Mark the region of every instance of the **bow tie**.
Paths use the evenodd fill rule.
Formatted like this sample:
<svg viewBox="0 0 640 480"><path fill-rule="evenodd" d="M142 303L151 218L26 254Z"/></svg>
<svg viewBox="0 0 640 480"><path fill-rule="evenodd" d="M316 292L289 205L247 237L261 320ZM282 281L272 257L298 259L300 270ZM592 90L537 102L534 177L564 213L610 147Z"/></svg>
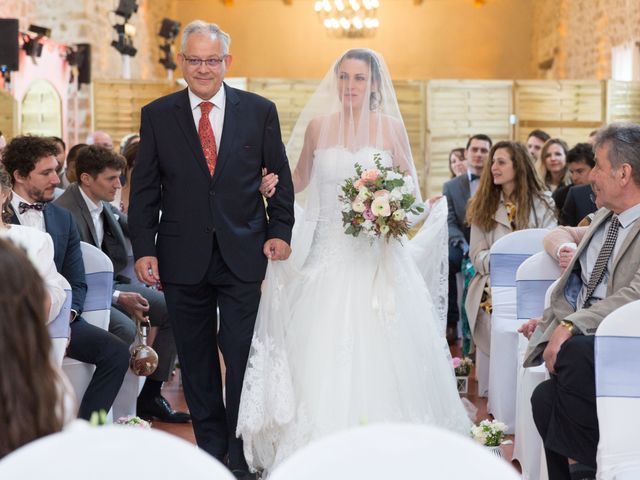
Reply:
<svg viewBox="0 0 640 480"><path fill-rule="evenodd" d="M19 202L19 213L23 215L26 211L31 209L40 212L42 212L44 208L44 203L39 203L30 204L23 202Z"/></svg>
<svg viewBox="0 0 640 480"><path fill-rule="evenodd" d="M480 178L480 176L475 174L470 174L470 181L472 181L476 180Z"/></svg>

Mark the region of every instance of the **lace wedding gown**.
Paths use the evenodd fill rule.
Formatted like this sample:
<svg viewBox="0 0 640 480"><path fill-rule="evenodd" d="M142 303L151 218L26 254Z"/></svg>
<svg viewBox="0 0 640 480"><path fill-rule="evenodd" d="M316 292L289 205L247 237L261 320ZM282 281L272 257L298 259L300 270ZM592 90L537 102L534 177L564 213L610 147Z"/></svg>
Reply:
<svg viewBox="0 0 640 480"><path fill-rule="evenodd" d="M373 153L381 153L383 164L391 165L388 152L365 148L353 153L340 147L316 151L312 178L318 195L317 221L311 231L308 253L296 268L294 260L269 264L243 389L237 433L243 437L246 460L253 469L270 469L292 453L312 440L339 430L375 422L407 422L437 425L468 436L470 421L457 392L449 353L440 319L445 315L441 304L439 313L412 253L418 251L436 257L446 245L439 245L429 232L421 232L410 242L371 240L362 236L355 238L344 233L339 200L339 184L355 173L354 166L357 162L365 168L374 168ZM304 251L305 221L296 218L297 225L292 243L294 254ZM438 207L446 230L446 205L443 200ZM438 285L442 271L424 273ZM431 226L428 220L422 230Z"/></svg>

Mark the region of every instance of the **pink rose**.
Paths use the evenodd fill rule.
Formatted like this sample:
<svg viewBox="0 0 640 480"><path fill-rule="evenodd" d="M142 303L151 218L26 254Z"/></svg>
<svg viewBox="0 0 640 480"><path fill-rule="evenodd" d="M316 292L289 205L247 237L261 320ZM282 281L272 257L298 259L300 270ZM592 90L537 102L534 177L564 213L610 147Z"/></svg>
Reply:
<svg viewBox="0 0 640 480"><path fill-rule="evenodd" d="M374 197L376 197L389 196L390 192L388 190L382 189L380 190L379 190L374 193Z"/></svg>
<svg viewBox="0 0 640 480"><path fill-rule="evenodd" d="M461 363L461 359L459 357L455 357L452 359L453 367L456 368L460 367Z"/></svg>
<svg viewBox="0 0 640 480"><path fill-rule="evenodd" d="M376 181L380 175L380 171L376 169L372 169L368 170L365 170L361 175L361 180L366 183L372 183Z"/></svg>
<svg viewBox="0 0 640 480"><path fill-rule="evenodd" d="M353 183L355 189L358 190L362 187L364 183L363 182L360 178L359 180L355 181L354 184Z"/></svg>
<svg viewBox="0 0 640 480"><path fill-rule="evenodd" d="M373 221L376 218L370 208L367 208L363 213L363 217L367 220Z"/></svg>

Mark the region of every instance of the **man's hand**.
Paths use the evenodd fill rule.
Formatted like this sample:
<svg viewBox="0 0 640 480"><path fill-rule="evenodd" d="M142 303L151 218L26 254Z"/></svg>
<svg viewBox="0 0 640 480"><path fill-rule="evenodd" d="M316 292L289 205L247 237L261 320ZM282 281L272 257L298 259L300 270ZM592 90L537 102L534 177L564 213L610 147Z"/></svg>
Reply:
<svg viewBox="0 0 640 480"><path fill-rule="evenodd" d="M277 238L273 238L266 241L264 245L263 251L266 257L272 260L285 260L289 257L291 253L291 249L289 245L283 240Z"/></svg>
<svg viewBox="0 0 640 480"><path fill-rule="evenodd" d="M262 171L263 176L259 190L261 194L267 198L272 197L275 193L276 189L275 188L279 181L278 175L271 173L267 173L266 169L263 168Z"/></svg>
<svg viewBox="0 0 640 480"><path fill-rule="evenodd" d="M555 364L557 355L563 343L568 340L572 336L570 331L566 328L560 325L558 325L554 331L543 353L543 358L547 368L550 373L555 373Z"/></svg>
<svg viewBox="0 0 640 480"><path fill-rule="evenodd" d="M571 262L576 251L575 247L565 245L561 247L558 251L558 260L560 268L564 271L568 266Z"/></svg>
<svg viewBox="0 0 640 480"><path fill-rule="evenodd" d="M139 259L135 262L135 271L137 276L140 281L147 285L153 286L160 283L160 279L157 258L152 256L146 256Z"/></svg>
<svg viewBox="0 0 640 480"><path fill-rule="evenodd" d="M119 294L117 303L132 317L136 312L141 312L143 313L149 311L149 305L147 300L141 295L137 293L131 292L122 292L122 290Z"/></svg>
<svg viewBox="0 0 640 480"><path fill-rule="evenodd" d="M517 331L523 334L529 340L535 330L538 324L542 317L531 318L529 321L523 323Z"/></svg>

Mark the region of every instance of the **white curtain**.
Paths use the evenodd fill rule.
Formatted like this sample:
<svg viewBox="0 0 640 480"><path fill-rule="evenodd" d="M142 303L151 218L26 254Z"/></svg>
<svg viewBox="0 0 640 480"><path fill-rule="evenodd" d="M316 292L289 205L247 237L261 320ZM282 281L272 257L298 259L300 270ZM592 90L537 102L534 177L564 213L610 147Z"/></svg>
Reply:
<svg viewBox="0 0 640 480"><path fill-rule="evenodd" d="M611 78L614 80L629 81L635 81L640 80L640 49L637 41L630 41L612 48L612 61L611 59L612 74Z"/></svg>

